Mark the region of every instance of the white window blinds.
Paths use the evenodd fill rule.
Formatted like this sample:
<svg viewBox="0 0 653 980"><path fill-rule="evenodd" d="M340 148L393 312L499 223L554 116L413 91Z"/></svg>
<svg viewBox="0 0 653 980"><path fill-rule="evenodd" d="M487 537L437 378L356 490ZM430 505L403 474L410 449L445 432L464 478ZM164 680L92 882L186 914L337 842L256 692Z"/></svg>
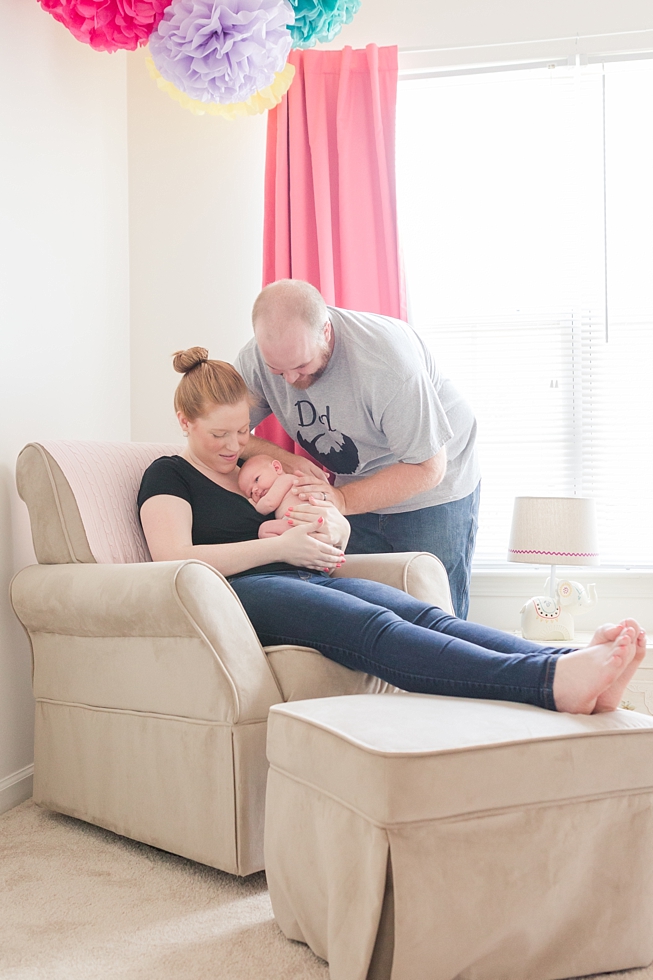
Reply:
<svg viewBox="0 0 653 980"><path fill-rule="evenodd" d="M653 61L640 61L402 81L399 92L397 150L399 216L413 326L425 337L437 360L470 401L478 418L483 482L477 563L505 562L513 500L516 495L580 494L597 500L602 565L653 565L653 105Z"/></svg>

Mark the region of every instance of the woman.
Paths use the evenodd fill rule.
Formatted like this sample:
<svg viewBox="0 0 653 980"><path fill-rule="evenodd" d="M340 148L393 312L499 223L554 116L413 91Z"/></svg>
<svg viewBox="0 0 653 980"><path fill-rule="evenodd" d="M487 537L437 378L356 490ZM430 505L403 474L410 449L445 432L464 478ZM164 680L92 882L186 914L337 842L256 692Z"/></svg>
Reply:
<svg viewBox="0 0 653 980"><path fill-rule="evenodd" d="M461 620L393 588L362 579L330 578L330 572L342 564L350 527L344 517L327 502L313 499L292 510L292 526L282 535L258 538L259 525L269 517L260 516L238 487L239 457L249 438L249 402L245 382L230 364L208 359L208 351L195 347L174 355L174 368L184 375L175 394L175 410L188 446L182 455L156 459L143 476L138 503L144 532L154 561L196 558L206 562L225 575L238 595L263 645L290 644L313 647L348 667L376 675L407 691L517 701L555 710L586 714L617 709L626 684L645 655L646 637L633 619L598 629L589 647L579 650L548 647L505 633Z"/></svg>

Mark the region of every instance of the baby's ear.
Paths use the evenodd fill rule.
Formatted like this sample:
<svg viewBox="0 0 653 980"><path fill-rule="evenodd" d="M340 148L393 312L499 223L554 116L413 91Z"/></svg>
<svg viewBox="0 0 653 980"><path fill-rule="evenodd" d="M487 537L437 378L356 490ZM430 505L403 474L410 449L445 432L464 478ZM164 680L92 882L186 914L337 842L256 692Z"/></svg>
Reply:
<svg viewBox="0 0 653 980"><path fill-rule="evenodd" d="M283 473L283 467L281 463L277 460L273 459L272 464L275 470L279 475Z"/></svg>

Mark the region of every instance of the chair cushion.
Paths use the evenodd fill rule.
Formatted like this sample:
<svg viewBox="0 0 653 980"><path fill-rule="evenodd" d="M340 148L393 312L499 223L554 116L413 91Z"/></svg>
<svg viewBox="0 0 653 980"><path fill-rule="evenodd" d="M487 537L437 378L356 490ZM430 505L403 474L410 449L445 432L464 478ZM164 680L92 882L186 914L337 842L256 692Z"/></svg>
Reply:
<svg viewBox="0 0 653 980"><path fill-rule="evenodd" d="M315 649L290 645L264 646L267 658L281 690L285 701L295 701L313 698L324 698L345 695L395 693L398 689L377 677L358 671L352 670L324 656Z"/></svg>
<svg viewBox="0 0 653 980"><path fill-rule="evenodd" d="M149 561L150 557L137 514L136 499L143 472L155 458L180 452L180 447L167 444L69 441L30 443L22 450L17 463L17 490L28 507L35 553L41 564L80 563L125 563Z"/></svg>

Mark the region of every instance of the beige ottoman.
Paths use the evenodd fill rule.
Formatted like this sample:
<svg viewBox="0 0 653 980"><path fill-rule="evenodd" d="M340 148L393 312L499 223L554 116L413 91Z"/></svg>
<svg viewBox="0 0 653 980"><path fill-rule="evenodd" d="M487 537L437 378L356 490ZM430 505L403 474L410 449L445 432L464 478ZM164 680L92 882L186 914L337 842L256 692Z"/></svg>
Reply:
<svg viewBox="0 0 653 980"><path fill-rule="evenodd" d="M268 737L269 774L266 816L266 869L275 917L287 937L304 942L330 963L331 980L549 980L645 966L653 959L653 718L629 711L590 716L567 715L510 703L403 694L337 697L278 705L270 710Z"/></svg>

